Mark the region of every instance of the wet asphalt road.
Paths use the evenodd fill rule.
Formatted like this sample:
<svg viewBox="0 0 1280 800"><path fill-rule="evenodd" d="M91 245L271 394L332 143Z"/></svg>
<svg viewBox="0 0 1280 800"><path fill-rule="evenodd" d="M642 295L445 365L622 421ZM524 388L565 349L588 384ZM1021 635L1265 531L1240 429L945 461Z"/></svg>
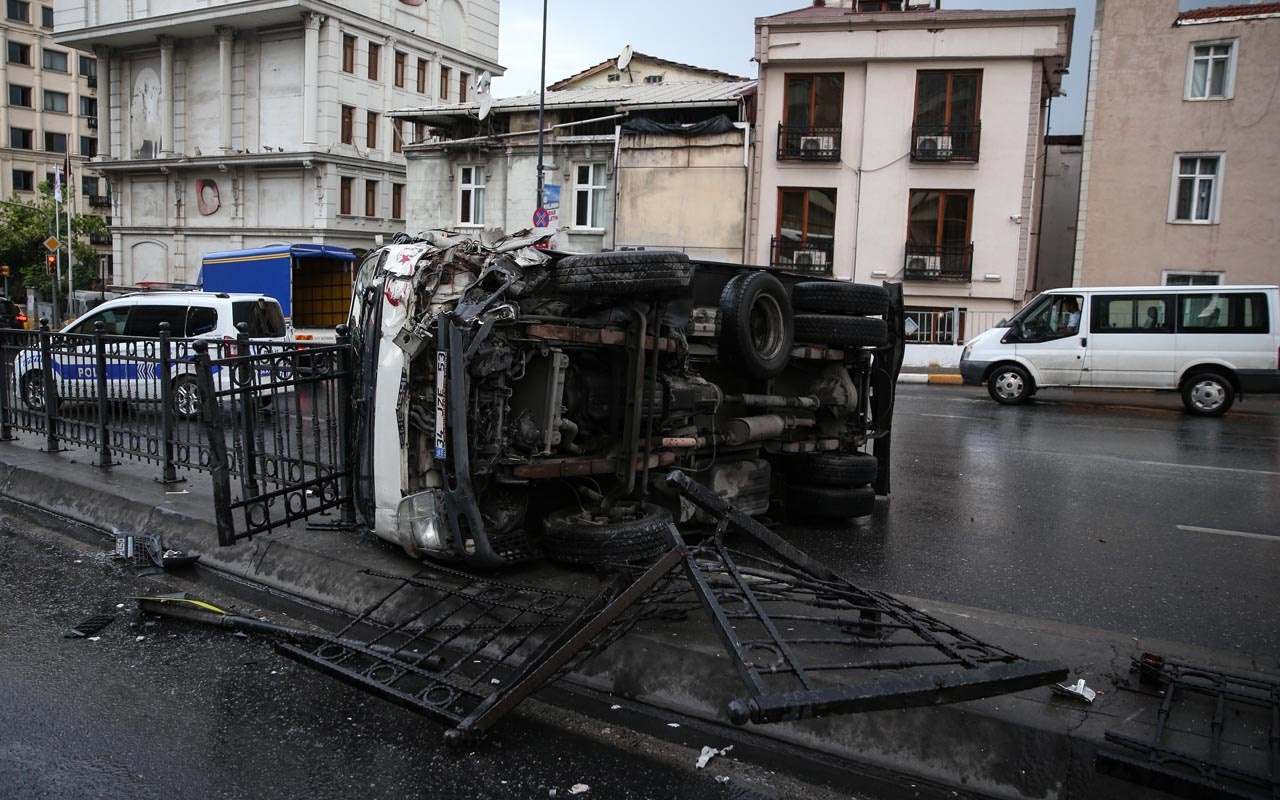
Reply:
<svg viewBox="0 0 1280 800"><path fill-rule="evenodd" d="M1046 390L1031 404L1014 408L995 405L980 387L900 384L895 416L893 499L849 531L792 529L792 540L867 587L1255 655L1280 657L1280 397L1252 397L1219 420L1184 415L1175 394Z"/></svg>
<svg viewBox="0 0 1280 800"><path fill-rule="evenodd" d="M114 800L325 798L670 798L744 800L800 796L820 800L836 795L721 757L701 772L692 768L699 748L680 747L539 704L503 721L485 741L454 751L443 747L440 727L276 655L265 642L167 620L148 625L138 617L131 596L187 587L170 579L139 578L94 545L58 535L72 526L8 503L0 504L0 574L4 607L0 621L0 798L11 800L100 798ZM116 616L96 641L63 639L64 629L105 611ZM192 590L210 601L256 613L204 585ZM584 794L568 794L579 783L591 788Z"/></svg>

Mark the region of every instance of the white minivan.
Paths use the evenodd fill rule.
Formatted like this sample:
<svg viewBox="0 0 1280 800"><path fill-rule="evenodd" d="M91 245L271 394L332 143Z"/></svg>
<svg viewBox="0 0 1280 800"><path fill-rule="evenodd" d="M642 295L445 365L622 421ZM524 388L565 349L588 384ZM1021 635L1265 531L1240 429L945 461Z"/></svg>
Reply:
<svg viewBox="0 0 1280 800"><path fill-rule="evenodd" d="M1052 289L1038 296L1007 322L975 336L964 349L959 366L966 385L986 382L992 399L1003 404L1023 403L1042 387L1142 388L1179 391L1189 413L1207 416L1223 415L1244 393L1280 393L1280 289L1276 286L1156 286Z"/></svg>

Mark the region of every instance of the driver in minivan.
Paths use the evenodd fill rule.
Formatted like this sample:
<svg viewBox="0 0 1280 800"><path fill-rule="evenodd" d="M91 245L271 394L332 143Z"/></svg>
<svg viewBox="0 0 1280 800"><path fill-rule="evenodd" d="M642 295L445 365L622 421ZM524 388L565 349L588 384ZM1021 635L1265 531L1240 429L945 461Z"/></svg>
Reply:
<svg viewBox="0 0 1280 800"><path fill-rule="evenodd" d="M1080 309L1078 301L1073 297L1067 297L1063 304L1063 313L1066 317L1065 324L1065 328L1068 335L1074 334L1078 331L1080 319Z"/></svg>

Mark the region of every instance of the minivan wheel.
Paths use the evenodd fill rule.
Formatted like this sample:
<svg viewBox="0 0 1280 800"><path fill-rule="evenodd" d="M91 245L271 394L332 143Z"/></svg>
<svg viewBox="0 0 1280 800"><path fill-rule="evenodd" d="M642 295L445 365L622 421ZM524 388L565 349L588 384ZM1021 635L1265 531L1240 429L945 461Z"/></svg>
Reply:
<svg viewBox="0 0 1280 800"><path fill-rule="evenodd" d="M989 393L992 399L1001 404L1012 405L1025 403L1034 391L1033 382L1028 372L1020 366L1013 364L999 366L990 374L987 384Z"/></svg>
<svg viewBox="0 0 1280 800"><path fill-rule="evenodd" d="M199 389L195 377L191 375L181 375L175 379L173 385L172 402L174 411L180 418L189 420L197 418L200 414L201 404Z"/></svg>
<svg viewBox="0 0 1280 800"><path fill-rule="evenodd" d="M1235 397L1234 387L1226 377L1216 372L1201 372L1190 376L1182 383L1182 399L1188 412L1201 416L1222 416L1232 407Z"/></svg>

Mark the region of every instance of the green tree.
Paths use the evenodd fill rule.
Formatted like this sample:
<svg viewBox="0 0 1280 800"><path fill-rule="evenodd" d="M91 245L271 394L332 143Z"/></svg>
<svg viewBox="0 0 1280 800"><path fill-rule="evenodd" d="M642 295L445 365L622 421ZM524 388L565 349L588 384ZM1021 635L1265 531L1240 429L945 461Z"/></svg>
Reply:
<svg viewBox="0 0 1280 800"><path fill-rule="evenodd" d="M8 264L12 270L9 284L11 297L24 297L27 288L34 288L46 298L50 297L52 278L47 269L43 241L55 232L54 215L59 214L59 238L65 243L70 241L75 266L73 272L74 286L85 290L99 280L97 252L89 240L90 235L109 233L102 217L84 214L72 216L72 236L67 236L65 210L54 201L51 185L47 181L39 184L36 201L21 202L16 196L0 207L0 263ZM58 296L65 294L65 271Z"/></svg>

